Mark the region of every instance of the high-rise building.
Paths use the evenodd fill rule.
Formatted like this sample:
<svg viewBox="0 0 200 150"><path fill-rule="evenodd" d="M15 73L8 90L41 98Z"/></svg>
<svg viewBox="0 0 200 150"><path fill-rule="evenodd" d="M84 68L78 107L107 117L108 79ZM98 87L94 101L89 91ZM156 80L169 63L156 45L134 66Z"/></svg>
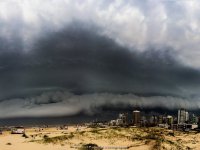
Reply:
<svg viewBox="0 0 200 150"><path fill-rule="evenodd" d="M189 114L186 110L186 122L189 121Z"/></svg>
<svg viewBox="0 0 200 150"><path fill-rule="evenodd" d="M139 126L140 124L141 117L140 112L141 111L136 110L134 111L133 112L133 125Z"/></svg>
<svg viewBox="0 0 200 150"><path fill-rule="evenodd" d="M163 124L163 117L164 116L160 115L158 117L158 124Z"/></svg>
<svg viewBox="0 0 200 150"><path fill-rule="evenodd" d="M159 121L158 116L154 115L152 115L151 117L150 115L149 122L150 124L154 126L158 124L158 119Z"/></svg>
<svg viewBox="0 0 200 150"><path fill-rule="evenodd" d="M189 119L189 113L184 109L182 108L178 110L178 124L182 124L186 123Z"/></svg>
<svg viewBox="0 0 200 150"><path fill-rule="evenodd" d="M128 123L127 119L128 121L128 114L126 113L121 113L119 115L119 119L122 121L122 125L127 125Z"/></svg>
<svg viewBox="0 0 200 150"><path fill-rule="evenodd" d="M173 117L169 115L167 117L167 123L168 125L172 125L173 123Z"/></svg>
<svg viewBox="0 0 200 150"><path fill-rule="evenodd" d="M120 113L117 119L115 120L111 120L109 124L112 126L116 126L114 125L119 126L124 126L128 125L128 113Z"/></svg>
<svg viewBox="0 0 200 150"><path fill-rule="evenodd" d="M192 113L191 120L192 125L193 124L197 124L198 122L198 117L193 114Z"/></svg>

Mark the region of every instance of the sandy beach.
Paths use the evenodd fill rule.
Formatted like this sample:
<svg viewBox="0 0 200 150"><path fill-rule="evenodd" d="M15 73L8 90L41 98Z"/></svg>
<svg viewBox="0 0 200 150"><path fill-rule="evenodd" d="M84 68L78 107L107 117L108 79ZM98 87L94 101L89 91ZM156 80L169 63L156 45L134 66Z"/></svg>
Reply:
<svg viewBox="0 0 200 150"><path fill-rule="evenodd" d="M192 149L196 150L200 147L200 143L198 139L200 138L200 134L194 131L185 133L184 132L176 131L174 132L170 130L158 128L136 128L132 127L126 128L110 128L112 127L104 128L95 128L79 127L79 131L75 126L71 126L67 129L61 130L55 127L49 128L26 128L25 136L21 134L12 134L8 131L4 131L2 135L0 135L0 140L1 150L55 150L67 150L84 149L83 146L90 143L98 145L101 149L120 149L139 150L168 149L172 149L176 150L181 149L185 150L188 149Z"/></svg>

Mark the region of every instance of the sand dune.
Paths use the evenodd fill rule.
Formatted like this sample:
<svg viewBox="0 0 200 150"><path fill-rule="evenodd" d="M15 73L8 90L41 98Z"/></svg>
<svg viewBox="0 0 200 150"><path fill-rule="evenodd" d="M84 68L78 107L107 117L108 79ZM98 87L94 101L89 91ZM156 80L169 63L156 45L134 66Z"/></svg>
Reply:
<svg viewBox="0 0 200 150"><path fill-rule="evenodd" d="M156 128L132 128L134 127L126 128L92 128L80 127L78 132L76 126L71 126L66 130L62 130L55 128L27 128L25 137L20 134L11 134L7 131L3 132L3 135L0 135L0 140L1 150L63 150L80 149L85 145L90 143L97 144L100 148L109 149L115 149L117 148L133 150L173 149L198 149L200 146L200 133L194 132L185 133L177 131L175 132L166 129Z"/></svg>

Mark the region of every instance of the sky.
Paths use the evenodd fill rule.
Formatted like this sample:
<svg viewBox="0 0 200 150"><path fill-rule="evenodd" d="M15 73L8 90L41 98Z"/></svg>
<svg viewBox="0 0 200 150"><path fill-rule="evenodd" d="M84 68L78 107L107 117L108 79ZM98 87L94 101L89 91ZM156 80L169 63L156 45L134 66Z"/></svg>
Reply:
<svg viewBox="0 0 200 150"><path fill-rule="evenodd" d="M69 116L78 114L81 112L88 114L95 114L100 108L105 106L114 107L120 104L124 106L137 106L147 108L152 108L159 107L169 109L176 109L183 107L192 110L196 110L200 108L200 53L199 49L200 45L200 2L196 0L104 0L97 1L92 0L0 0L0 118L20 117L63 116Z"/></svg>

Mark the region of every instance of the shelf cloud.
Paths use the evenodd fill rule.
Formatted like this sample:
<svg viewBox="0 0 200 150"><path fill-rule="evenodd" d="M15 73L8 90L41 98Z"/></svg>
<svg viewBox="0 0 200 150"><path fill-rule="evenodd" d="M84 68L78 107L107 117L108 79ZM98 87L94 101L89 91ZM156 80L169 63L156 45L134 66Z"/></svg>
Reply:
<svg viewBox="0 0 200 150"><path fill-rule="evenodd" d="M193 103L188 102L188 99L180 98L169 96L153 96L149 97L137 96L133 94L126 94L120 95L122 94L102 93L97 93L80 95L76 95L72 93L65 91L55 91L53 92L45 92L38 96L28 97L24 99L20 98L16 99L8 100L0 102L0 118L26 117L48 117L69 116L78 114L81 112L88 115L92 115L101 111L101 108L106 106L110 107L111 106L115 106L121 103L122 108L128 106L138 107L152 109L156 107L172 110L181 107L187 108L191 110L200 109L200 104L199 99L190 99Z"/></svg>

